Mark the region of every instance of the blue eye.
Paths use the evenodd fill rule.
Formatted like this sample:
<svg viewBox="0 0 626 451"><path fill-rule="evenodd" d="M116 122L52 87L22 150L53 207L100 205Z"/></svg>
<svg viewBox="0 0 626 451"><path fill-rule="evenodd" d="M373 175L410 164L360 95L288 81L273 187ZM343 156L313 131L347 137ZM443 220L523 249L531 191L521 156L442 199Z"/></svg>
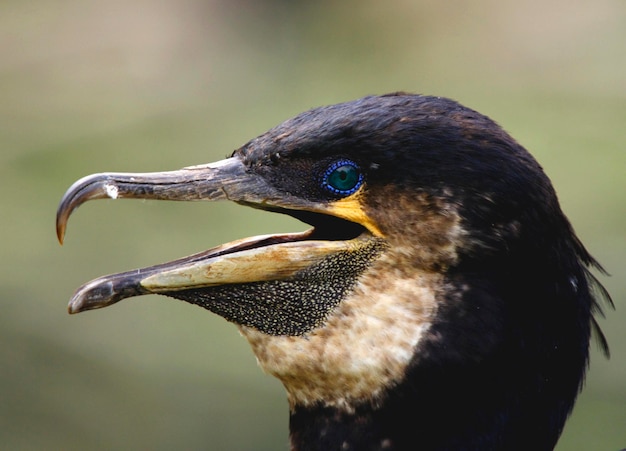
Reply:
<svg viewBox="0 0 626 451"><path fill-rule="evenodd" d="M363 176L357 164L349 160L338 160L329 166L324 173L321 181L322 187L336 195L347 196L357 191L363 182Z"/></svg>

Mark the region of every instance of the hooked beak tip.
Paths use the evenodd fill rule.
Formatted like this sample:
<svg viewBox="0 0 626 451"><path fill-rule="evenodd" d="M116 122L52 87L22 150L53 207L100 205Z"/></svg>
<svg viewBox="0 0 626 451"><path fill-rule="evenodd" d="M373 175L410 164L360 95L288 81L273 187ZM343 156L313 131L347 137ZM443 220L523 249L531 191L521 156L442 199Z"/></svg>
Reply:
<svg viewBox="0 0 626 451"><path fill-rule="evenodd" d="M58 241L60 245L64 245L65 226L58 223L57 222L56 232Z"/></svg>

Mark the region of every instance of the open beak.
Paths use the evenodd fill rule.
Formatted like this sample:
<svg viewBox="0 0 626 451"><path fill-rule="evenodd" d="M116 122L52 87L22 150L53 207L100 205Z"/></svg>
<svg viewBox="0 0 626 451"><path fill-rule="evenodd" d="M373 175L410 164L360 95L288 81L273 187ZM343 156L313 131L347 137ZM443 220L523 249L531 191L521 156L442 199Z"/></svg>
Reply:
<svg viewBox="0 0 626 451"><path fill-rule="evenodd" d="M258 208L289 214L313 225L312 229L302 233L259 236L228 243L204 252L163 264L98 278L80 287L73 296L68 307L70 314L107 306L126 298L152 293L159 294L213 286L290 279L333 254L347 252L356 252L381 233L362 210L357 197L326 203L312 202L286 194L267 183L265 179L249 170L238 157L232 157L215 163L184 168L176 171L138 174L126 173L105 173L90 175L76 182L65 194L58 208L56 223L58 240L63 243L68 219L73 211L88 200L107 198L131 198L192 201L199 200L228 200Z"/></svg>

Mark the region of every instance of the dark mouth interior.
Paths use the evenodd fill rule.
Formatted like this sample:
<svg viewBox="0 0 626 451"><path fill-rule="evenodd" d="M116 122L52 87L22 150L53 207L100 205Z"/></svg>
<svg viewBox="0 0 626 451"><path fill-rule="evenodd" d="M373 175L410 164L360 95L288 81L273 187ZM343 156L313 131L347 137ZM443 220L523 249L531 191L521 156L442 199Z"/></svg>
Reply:
<svg viewBox="0 0 626 451"><path fill-rule="evenodd" d="M271 235L262 239L246 242L236 246L230 247L214 253L213 257L282 243L313 240L336 241L349 240L354 239L368 230L365 227L359 224L330 215L300 210L276 209L272 209L269 211L289 215L303 222L313 226L310 230L300 233Z"/></svg>
<svg viewBox="0 0 626 451"><path fill-rule="evenodd" d="M349 221L330 215L301 210L289 210L281 212L291 216L314 227L311 234L307 239L314 240L326 240L331 241L350 240L356 238L367 230L365 227L357 223Z"/></svg>

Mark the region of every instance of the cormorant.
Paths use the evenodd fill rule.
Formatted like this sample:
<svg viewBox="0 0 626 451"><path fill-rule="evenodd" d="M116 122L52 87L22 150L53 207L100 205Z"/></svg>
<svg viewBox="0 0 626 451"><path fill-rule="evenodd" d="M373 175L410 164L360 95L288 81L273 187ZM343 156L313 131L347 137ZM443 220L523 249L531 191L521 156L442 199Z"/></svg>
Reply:
<svg viewBox="0 0 626 451"><path fill-rule="evenodd" d="M260 209L287 214L313 226L307 232L250 237L168 263L95 279L79 288L69 303L70 314L106 306L128 297L157 293L197 304L235 323L249 342L263 370L279 379L286 388L290 409L290 438L292 450L516 450L546 450L554 448L579 391L588 365L590 333L595 329L605 350L607 345L592 314L600 311L599 298L611 299L587 268L601 268L582 245L561 210L551 182L531 155L488 117L445 98L397 93L313 109L290 119L249 142L222 161L169 172L140 174L102 173L80 179L66 192L57 212L57 235L62 242L70 213L88 199L129 198L177 200L228 200Z"/></svg>

